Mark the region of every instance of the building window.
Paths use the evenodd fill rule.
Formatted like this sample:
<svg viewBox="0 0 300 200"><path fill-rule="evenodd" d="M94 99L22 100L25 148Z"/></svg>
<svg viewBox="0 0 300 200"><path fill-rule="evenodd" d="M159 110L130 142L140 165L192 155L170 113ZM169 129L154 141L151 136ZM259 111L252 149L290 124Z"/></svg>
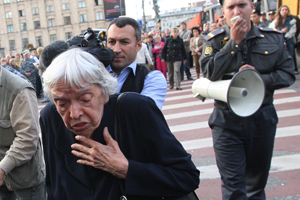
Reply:
<svg viewBox="0 0 300 200"><path fill-rule="evenodd" d="M38 15L39 14L39 10L38 7L36 7L32 9L33 15Z"/></svg>
<svg viewBox="0 0 300 200"><path fill-rule="evenodd" d="M53 6L54 5L50 5L46 7L46 9L47 13L52 12L54 11Z"/></svg>
<svg viewBox="0 0 300 200"><path fill-rule="evenodd" d="M103 20L103 12L97 12L96 15L96 20Z"/></svg>
<svg viewBox="0 0 300 200"><path fill-rule="evenodd" d="M11 50L15 50L16 49L15 44L15 40L9 40L10 51Z"/></svg>
<svg viewBox="0 0 300 200"><path fill-rule="evenodd" d="M50 43L52 43L57 40L56 35L57 34L52 34L54 35L50 35Z"/></svg>
<svg viewBox="0 0 300 200"><path fill-rule="evenodd" d="M69 3L63 3L62 6L62 10L69 10Z"/></svg>
<svg viewBox="0 0 300 200"><path fill-rule="evenodd" d="M36 39L36 46L38 47L42 47L43 46L42 43L42 36L37 36Z"/></svg>
<svg viewBox="0 0 300 200"><path fill-rule="evenodd" d="M65 18L64 16L64 24L66 25L71 24L71 20L70 16L66 16Z"/></svg>
<svg viewBox="0 0 300 200"><path fill-rule="evenodd" d="M3 4L10 3L10 0L4 0L3 2L5 3Z"/></svg>
<svg viewBox="0 0 300 200"><path fill-rule="evenodd" d="M6 12L5 14L7 19L10 18L12 18L12 12Z"/></svg>
<svg viewBox="0 0 300 200"><path fill-rule="evenodd" d="M25 0L17 0L17 2L23 2Z"/></svg>
<svg viewBox="0 0 300 200"><path fill-rule="evenodd" d="M95 0L95 6L102 5L102 0Z"/></svg>
<svg viewBox="0 0 300 200"><path fill-rule="evenodd" d="M51 27L55 26L55 22L54 19L48 19L48 26Z"/></svg>
<svg viewBox="0 0 300 200"><path fill-rule="evenodd" d="M65 33L66 39L66 40L70 39L72 37L72 33L71 32L67 32Z"/></svg>
<svg viewBox="0 0 300 200"><path fill-rule="evenodd" d="M19 15L20 17L25 16L25 10L19 10Z"/></svg>
<svg viewBox="0 0 300 200"><path fill-rule="evenodd" d="M40 21L34 21L34 28L36 29L40 29L41 28L40 23Z"/></svg>
<svg viewBox="0 0 300 200"><path fill-rule="evenodd" d="M81 14L80 17L80 22L87 22L87 15L85 14Z"/></svg>
<svg viewBox="0 0 300 200"><path fill-rule="evenodd" d="M28 44L28 38L22 38L22 49L26 49L26 45Z"/></svg>
<svg viewBox="0 0 300 200"><path fill-rule="evenodd" d="M14 32L13 27L13 25L7 25L7 32L9 33Z"/></svg>
<svg viewBox="0 0 300 200"><path fill-rule="evenodd" d="M22 23L20 24L21 26L21 31L26 31L27 29L26 23Z"/></svg>
<svg viewBox="0 0 300 200"><path fill-rule="evenodd" d="M86 7L85 2L86 1L79 1L78 4L79 8L83 8Z"/></svg>

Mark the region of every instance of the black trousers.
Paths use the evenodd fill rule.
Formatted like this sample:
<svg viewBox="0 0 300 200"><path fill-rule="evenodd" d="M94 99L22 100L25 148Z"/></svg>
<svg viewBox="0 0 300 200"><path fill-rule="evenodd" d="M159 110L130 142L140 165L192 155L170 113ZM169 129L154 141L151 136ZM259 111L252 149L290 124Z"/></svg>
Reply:
<svg viewBox="0 0 300 200"><path fill-rule="evenodd" d="M229 110L217 108L215 108L209 120L209 124L212 129L214 148L218 167L222 182L222 190L223 200L242 200L251 199L260 200L265 199L265 193L264 189L266 185L268 177L271 161L274 143L276 128L278 121L276 111L273 105L269 105L260 109L253 115L249 117L243 118L237 116Z"/></svg>

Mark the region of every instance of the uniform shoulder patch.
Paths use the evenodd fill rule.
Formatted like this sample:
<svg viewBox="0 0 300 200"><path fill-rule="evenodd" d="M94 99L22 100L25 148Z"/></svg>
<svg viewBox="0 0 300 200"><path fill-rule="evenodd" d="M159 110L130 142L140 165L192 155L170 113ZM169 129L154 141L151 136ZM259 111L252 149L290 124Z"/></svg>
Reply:
<svg viewBox="0 0 300 200"><path fill-rule="evenodd" d="M261 27L259 28L261 31L268 32L272 32L281 33L279 34L283 33L275 28L269 28Z"/></svg>
<svg viewBox="0 0 300 200"><path fill-rule="evenodd" d="M225 32L225 29L223 28L219 28L221 29L214 30L214 31L209 33L204 39L207 41L208 41L215 37L216 36L221 34Z"/></svg>
<svg viewBox="0 0 300 200"><path fill-rule="evenodd" d="M205 55L211 55L212 51L213 51L212 47L208 46L205 48Z"/></svg>

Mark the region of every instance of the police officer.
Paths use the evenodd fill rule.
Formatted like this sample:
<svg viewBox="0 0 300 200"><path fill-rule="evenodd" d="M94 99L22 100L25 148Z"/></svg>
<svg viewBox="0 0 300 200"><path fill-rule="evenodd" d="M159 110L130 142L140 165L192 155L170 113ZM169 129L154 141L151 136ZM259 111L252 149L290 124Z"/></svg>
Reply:
<svg viewBox="0 0 300 200"><path fill-rule="evenodd" d="M39 66L35 62L33 58L30 58L30 51L26 49L22 53L24 57L24 58L21 62L20 70L22 74L24 74L27 78L32 84L37 92L37 74L38 70L37 66Z"/></svg>
<svg viewBox="0 0 300 200"><path fill-rule="evenodd" d="M222 182L222 192L224 200L266 199L264 190L267 180L270 167L275 135L278 118L273 103L273 98L274 90L280 88L287 87L294 83L295 79L293 74L294 66L293 60L285 49L284 40L281 33L267 28L260 28L253 25L250 18L254 5L251 0L219 0L223 6L222 11L227 21L227 25L214 31L205 38L201 62L202 69L206 77L212 81L226 78L225 73L237 72L248 68L255 69L260 73L265 84L266 91L262 106L258 111L251 116L247 117L239 117L229 110L227 104L216 100L215 103L215 108L209 119L209 125L212 130L215 154ZM241 17L234 24L229 20L239 15Z"/></svg>

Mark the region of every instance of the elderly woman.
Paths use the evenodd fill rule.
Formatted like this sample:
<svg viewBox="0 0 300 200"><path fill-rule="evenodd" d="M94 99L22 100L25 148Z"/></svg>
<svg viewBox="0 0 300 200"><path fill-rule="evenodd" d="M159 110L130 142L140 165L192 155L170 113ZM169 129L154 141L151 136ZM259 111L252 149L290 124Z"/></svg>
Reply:
<svg viewBox="0 0 300 200"><path fill-rule="evenodd" d="M49 199L87 199L91 200L102 199L119 199L122 195L130 199L172 199L186 195L197 189L199 182L199 172L191 161L191 157L183 148L170 131L162 113L151 98L135 93L125 93L122 98L117 100L118 94L113 95L117 88L117 80L108 73L102 63L92 55L78 48L73 48L57 56L43 74L46 91L51 101L41 112L40 122L43 140L46 169L46 182Z"/></svg>
<svg viewBox="0 0 300 200"><path fill-rule="evenodd" d="M286 43L287 49L290 55L293 59L295 64L295 74L299 74L298 70L295 53L295 49L294 46L296 42L295 36L296 30L297 32L296 23L296 19L293 18L290 14L290 10L288 6L284 5L283 5L279 8L274 21L271 28L275 28L279 30L283 33Z"/></svg>
<svg viewBox="0 0 300 200"><path fill-rule="evenodd" d="M173 27L171 32L171 36L166 42L163 48L161 55L161 61L166 63L168 71L169 82L170 84L170 89L173 89L174 85L174 77L175 75L176 89L178 90L182 90L181 86L180 88L181 82L180 67L182 62L186 62L187 57L183 41L178 35L179 35L179 30L177 27Z"/></svg>
<svg viewBox="0 0 300 200"><path fill-rule="evenodd" d="M202 51L203 44L204 38L204 36L200 35L201 32L199 28L198 27L194 27L192 28L192 32L194 36L194 37L191 38L190 43L190 50L191 50L196 69L197 77L198 79L200 76L200 66L199 61Z"/></svg>
<svg viewBox="0 0 300 200"><path fill-rule="evenodd" d="M159 35L155 35L157 36L154 36L155 42L155 44L152 50L154 56L155 54L156 56L155 60L156 64L157 70L161 71L164 75L166 79L166 63L161 61L160 58L160 53L161 53L164 46L164 42L161 41L161 37Z"/></svg>

